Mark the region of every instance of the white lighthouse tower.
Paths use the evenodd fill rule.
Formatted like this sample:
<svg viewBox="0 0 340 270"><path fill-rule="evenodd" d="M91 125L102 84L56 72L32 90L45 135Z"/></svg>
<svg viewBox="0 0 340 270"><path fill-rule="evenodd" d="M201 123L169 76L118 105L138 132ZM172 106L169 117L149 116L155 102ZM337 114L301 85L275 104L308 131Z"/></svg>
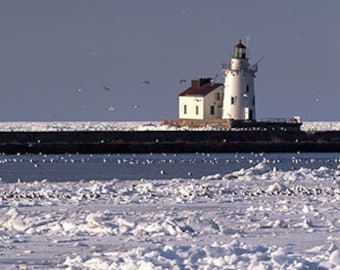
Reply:
<svg viewBox="0 0 340 270"><path fill-rule="evenodd" d="M254 82L255 74L257 71L257 64L250 66L247 56L247 49L245 45L243 45L241 39L238 44L235 44L230 66L221 69L225 77L224 87L223 110L222 119L247 120L255 120L255 97Z"/></svg>

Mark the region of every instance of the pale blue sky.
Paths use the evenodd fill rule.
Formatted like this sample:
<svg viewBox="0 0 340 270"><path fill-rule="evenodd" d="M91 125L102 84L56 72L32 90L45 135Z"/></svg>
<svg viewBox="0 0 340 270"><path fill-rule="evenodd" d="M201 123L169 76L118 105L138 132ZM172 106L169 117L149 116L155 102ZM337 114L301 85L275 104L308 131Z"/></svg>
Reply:
<svg viewBox="0 0 340 270"><path fill-rule="evenodd" d="M173 119L178 118L177 95L189 85L179 84L179 80L219 74L218 81L222 82L221 64L229 61L233 46L240 39L250 38L250 60L254 62L263 57L255 83L257 102L257 118L302 116L303 120L340 120L340 32L340 1L334 0L323 1L311 0L297 1L293 0L281 1L269 0L249 1L205 0L134 0L57 0L2 0L0 7L0 121L41 121L94 120L101 121L152 120ZM150 80L151 85L143 84L142 80ZM109 92L103 86L111 87ZM136 110L132 105L140 105Z"/></svg>

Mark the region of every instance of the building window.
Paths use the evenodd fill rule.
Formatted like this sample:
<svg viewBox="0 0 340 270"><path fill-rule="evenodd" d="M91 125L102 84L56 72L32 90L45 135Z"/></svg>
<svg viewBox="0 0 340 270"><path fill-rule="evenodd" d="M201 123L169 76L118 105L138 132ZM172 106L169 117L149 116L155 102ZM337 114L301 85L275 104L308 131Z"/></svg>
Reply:
<svg viewBox="0 0 340 270"><path fill-rule="evenodd" d="M249 85L247 83L246 87L246 91L248 94L249 90Z"/></svg>
<svg viewBox="0 0 340 270"><path fill-rule="evenodd" d="M215 114L215 107L216 106L212 105L210 107L210 114L213 115Z"/></svg>
<svg viewBox="0 0 340 270"><path fill-rule="evenodd" d="M196 108L196 115L200 114L199 113L199 106L197 104L195 110Z"/></svg>
<svg viewBox="0 0 340 270"><path fill-rule="evenodd" d="M187 105L184 105L184 114L187 114Z"/></svg>
<svg viewBox="0 0 340 270"><path fill-rule="evenodd" d="M254 106L255 104L255 98L254 96L252 100L253 104Z"/></svg>
<svg viewBox="0 0 340 270"><path fill-rule="evenodd" d="M235 97L231 97L231 105L234 105L235 103Z"/></svg>
<svg viewBox="0 0 340 270"><path fill-rule="evenodd" d="M218 102L221 98L221 94L222 93L218 92L216 94L216 100L218 100Z"/></svg>

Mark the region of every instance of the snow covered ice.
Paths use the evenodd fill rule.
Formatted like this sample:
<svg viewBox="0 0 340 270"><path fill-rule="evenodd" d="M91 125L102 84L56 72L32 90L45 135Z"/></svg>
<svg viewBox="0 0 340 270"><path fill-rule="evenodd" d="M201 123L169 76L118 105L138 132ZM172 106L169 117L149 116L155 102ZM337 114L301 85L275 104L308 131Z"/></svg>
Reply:
<svg viewBox="0 0 340 270"><path fill-rule="evenodd" d="M148 179L122 180L118 179L104 180L55 182L47 180L7 182L3 180L0 186L0 269L216 269L340 269L340 221L339 217L340 179L340 164L338 158L317 168L308 168L301 163L296 169L282 170L273 166L274 161L262 156L261 161L257 161L249 167L223 174L212 174L197 178ZM299 163L297 156L292 162Z"/></svg>

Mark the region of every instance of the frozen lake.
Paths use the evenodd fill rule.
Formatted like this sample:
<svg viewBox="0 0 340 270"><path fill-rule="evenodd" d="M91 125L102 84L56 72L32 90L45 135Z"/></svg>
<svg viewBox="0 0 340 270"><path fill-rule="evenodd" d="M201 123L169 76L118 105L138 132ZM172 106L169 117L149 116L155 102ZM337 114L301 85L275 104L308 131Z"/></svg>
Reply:
<svg viewBox="0 0 340 270"><path fill-rule="evenodd" d="M340 206L340 153L252 154L199 154L145 155L0 155L0 269L209 269L340 269Z"/></svg>

